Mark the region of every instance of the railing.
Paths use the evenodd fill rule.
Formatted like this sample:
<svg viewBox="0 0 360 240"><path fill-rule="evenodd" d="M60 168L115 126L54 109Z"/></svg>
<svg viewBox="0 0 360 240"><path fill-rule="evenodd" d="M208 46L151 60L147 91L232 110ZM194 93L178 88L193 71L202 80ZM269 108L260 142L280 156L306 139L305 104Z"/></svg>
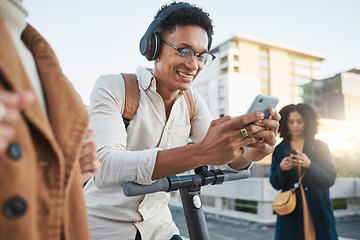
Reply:
<svg viewBox="0 0 360 240"><path fill-rule="evenodd" d="M273 211L271 205L273 199L279 191L275 190L270 183L268 178L250 178L241 181L224 183L220 186L203 187L201 195L205 204L207 196L211 198L212 206L203 206L205 212L228 217L263 223L274 223L276 220L276 216ZM334 185L330 189L330 195L331 199L346 199L346 209L339 210L335 210L335 216L360 214L360 178L337 178ZM171 204L178 205L179 201L178 193L172 193ZM252 211L237 211L236 206L250 209L256 207L255 213L249 213ZM236 204L236 200L245 200L241 203ZM250 201L247 207L246 201Z"/></svg>

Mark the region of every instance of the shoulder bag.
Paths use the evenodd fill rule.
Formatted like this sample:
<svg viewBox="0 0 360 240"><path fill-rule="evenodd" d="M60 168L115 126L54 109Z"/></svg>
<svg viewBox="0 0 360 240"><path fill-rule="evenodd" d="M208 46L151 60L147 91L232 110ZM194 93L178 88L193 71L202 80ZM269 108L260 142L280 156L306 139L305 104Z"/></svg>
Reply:
<svg viewBox="0 0 360 240"><path fill-rule="evenodd" d="M275 212L280 215L286 215L292 213L296 206L296 195L295 190L299 187L302 180L306 171L304 171L300 178L298 182L294 184L294 188L291 189L287 191L282 192L276 195L276 196L272 203L272 207Z"/></svg>

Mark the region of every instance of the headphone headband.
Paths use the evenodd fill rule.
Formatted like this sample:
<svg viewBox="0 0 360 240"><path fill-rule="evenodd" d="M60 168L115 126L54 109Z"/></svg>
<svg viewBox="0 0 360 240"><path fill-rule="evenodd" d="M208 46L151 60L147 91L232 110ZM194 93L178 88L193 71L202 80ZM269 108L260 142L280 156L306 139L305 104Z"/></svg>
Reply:
<svg viewBox="0 0 360 240"><path fill-rule="evenodd" d="M160 51L160 38L159 34L155 30L161 22L165 19L175 11L179 9L186 8L193 8L195 7L187 3L183 3L185 4L180 4L171 6L166 9L159 14L157 18L154 19L141 39L140 42L139 46L141 54L147 58L150 61L154 60L158 55ZM211 37L209 37L209 40L208 49L210 49L211 43Z"/></svg>

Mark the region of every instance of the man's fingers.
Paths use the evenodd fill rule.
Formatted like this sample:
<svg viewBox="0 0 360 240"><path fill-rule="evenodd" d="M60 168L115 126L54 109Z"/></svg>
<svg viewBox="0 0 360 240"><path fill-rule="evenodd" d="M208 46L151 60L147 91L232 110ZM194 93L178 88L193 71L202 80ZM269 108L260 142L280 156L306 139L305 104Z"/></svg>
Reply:
<svg viewBox="0 0 360 240"><path fill-rule="evenodd" d="M223 123L231 120L233 118L230 116L226 116L218 119L216 119L211 122L211 126L215 126L223 124Z"/></svg>
<svg viewBox="0 0 360 240"><path fill-rule="evenodd" d="M256 133L252 136L255 138L264 139L260 142L264 142L272 146L274 146L276 144L276 140L275 135L272 131L261 131Z"/></svg>
<svg viewBox="0 0 360 240"><path fill-rule="evenodd" d="M264 114L260 112L255 112L253 113L249 113L233 119L231 120L224 124L226 124L232 129L237 129L243 126L256 121L264 119Z"/></svg>
<svg viewBox="0 0 360 240"><path fill-rule="evenodd" d="M89 171L93 171L97 170L98 163L99 164L101 163L97 160L92 160L94 161L91 161L85 164L81 165L81 172L83 173Z"/></svg>
<svg viewBox="0 0 360 240"><path fill-rule="evenodd" d="M95 144L95 143L91 141L92 142L89 142L83 145L82 151L80 155L80 158L82 158L88 155L94 155L94 153L97 157L97 154L95 150L96 145Z"/></svg>
<svg viewBox="0 0 360 240"><path fill-rule="evenodd" d="M254 123L259 126L263 126L267 129L272 131L276 134L278 130L279 126L279 122L275 120L271 119L263 119L260 123L260 121Z"/></svg>
<svg viewBox="0 0 360 240"><path fill-rule="evenodd" d="M270 115L270 119L272 119L276 121L280 121L281 120L281 116L274 108L270 108L269 111Z"/></svg>
<svg viewBox="0 0 360 240"><path fill-rule="evenodd" d="M241 129L245 129L247 134L249 135L247 136L253 136L254 133L265 130L266 129L262 126L260 126L252 124L249 124L245 126L240 128L240 134L242 137L243 135L241 131L242 131Z"/></svg>
<svg viewBox="0 0 360 240"><path fill-rule="evenodd" d="M94 136L94 131L90 129L87 129L87 130L84 137L85 143L91 140Z"/></svg>

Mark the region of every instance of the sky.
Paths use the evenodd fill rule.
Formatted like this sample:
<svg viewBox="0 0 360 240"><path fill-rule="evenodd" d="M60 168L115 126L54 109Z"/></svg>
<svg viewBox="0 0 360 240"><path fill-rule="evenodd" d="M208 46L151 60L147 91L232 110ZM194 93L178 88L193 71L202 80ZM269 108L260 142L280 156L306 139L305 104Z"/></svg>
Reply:
<svg viewBox="0 0 360 240"><path fill-rule="evenodd" d="M100 75L127 72L134 72L138 65L152 67L154 63L147 61L139 52L139 41L152 21L155 14L162 4L172 2L163 0L60 0L24 0L23 4L29 13L28 22L40 32L53 48L58 58L63 71L79 93L84 103L89 105L89 98L93 85ZM321 64L321 72L323 78L329 77L341 72L360 66L360 0L354 0L258 0L191 0L187 2L200 6L211 15L214 25L213 48L239 34L312 52L327 57Z"/></svg>

